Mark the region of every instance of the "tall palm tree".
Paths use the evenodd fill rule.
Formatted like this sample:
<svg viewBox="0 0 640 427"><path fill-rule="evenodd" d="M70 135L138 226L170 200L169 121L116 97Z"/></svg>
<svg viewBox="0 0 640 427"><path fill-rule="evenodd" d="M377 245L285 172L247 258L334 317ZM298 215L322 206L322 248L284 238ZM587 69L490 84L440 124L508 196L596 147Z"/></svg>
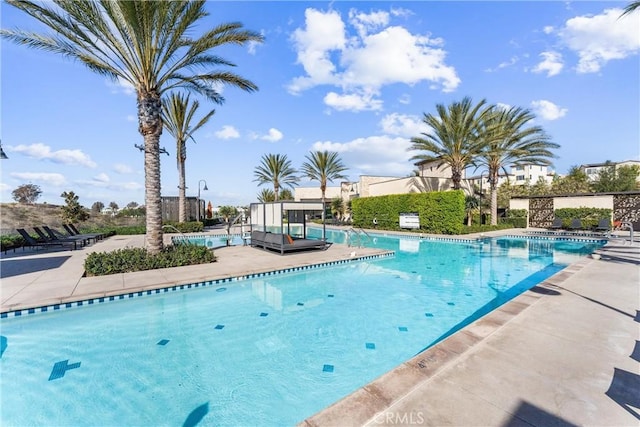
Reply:
<svg viewBox="0 0 640 427"><path fill-rule="evenodd" d="M301 171L304 176L309 179L319 181L321 193L321 199L323 207L322 213L323 227L323 231L322 238L325 239L326 232L325 227L325 197L327 182L331 182L340 179L347 179L343 173L347 168L343 164L337 153L326 151L320 151L312 152L305 157L306 159L302 166Z"/></svg>
<svg viewBox="0 0 640 427"><path fill-rule="evenodd" d="M268 154L261 157L261 164L254 169L255 180L261 185L271 183L273 184L274 196L275 201L279 201L279 194L282 187L292 187L297 184L298 180L296 169L292 167L291 162L286 155L276 154Z"/></svg>
<svg viewBox="0 0 640 427"><path fill-rule="evenodd" d="M177 165L179 177L179 222L184 222L187 220L186 215L186 187L185 178L186 146L186 142L189 138L194 141L193 134L205 124L215 114L215 110L211 110L200 119L196 125L192 127L191 122L194 118L194 116L199 107L199 103L196 99L191 103L189 95L185 96L180 93L172 93L168 99L164 98L162 101L162 118L164 127L176 140Z"/></svg>
<svg viewBox="0 0 640 427"><path fill-rule="evenodd" d="M207 15L204 0L184 1L62 0L53 3L12 0L5 0L8 4L26 13L54 31L51 35L34 33L21 30L0 29L0 34L3 38L34 48L53 52L78 61L96 73L133 85L137 94L138 128L144 139L145 194L146 218L146 246L150 253L158 253L163 247L161 204L159 141L163 126L161 116L161 96L171 89L184 88L198 92L217 104L225 100L215 88L217 84L230 85L250 92L258 89L254 83L219 67L229 67L235 64L211 53L214 49L228 44L244 45L250 42L260 42L264 39L259 33L242 29L241 23L225 23L208 30L199 38L192 38L193 31Z"/></svg>
<svg viewBox="0 0 640 427"><path fill-rule="evenodd" d="M461 189L462 174L465 168L472 164L481 147L478 140L478 134L483 117L487 114L488 108L484 108L486 101L482 100L474 106L470 97L466 97L460 102L454 102L447 107L441 103L436 105L437 115L425 114L422 121L430 127L430 131L422 133L421 136L411 138L411 145L409 150L421 151L426 153L413 156L411 160L438 161L440 165L447 164L451 169L454 190Z"/></svg>
<svg viewBox="0 0 640 427"><path fill-rule="evenodd" d="M482 150L476 160L476 167L487 167L491 196L491 225L497 225L497 197L498 179L500 171L506 172L506 167L512 165L518 166L527 165L552 166L551 159L555 157L551 150L560 146L552 141L540 126L529 124L536 117L531 111L518 107L512 107L508 109L499 108L494 106L490 109L490 113L485 115L482 122L482 129L479 135L479 140L482 144Z"/></svg>

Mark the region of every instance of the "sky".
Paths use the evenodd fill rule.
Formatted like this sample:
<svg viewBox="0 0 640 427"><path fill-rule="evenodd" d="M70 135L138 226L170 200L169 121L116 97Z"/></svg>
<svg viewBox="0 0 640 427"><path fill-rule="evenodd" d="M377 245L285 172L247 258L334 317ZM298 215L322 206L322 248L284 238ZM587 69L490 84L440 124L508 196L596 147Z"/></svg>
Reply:
<svg viewBox="0 0 640 427"><path fill-rule="evenodd" d="M626 2L495 1L355 2L262 1L210 2L205 5L210 15L192 30L195 36L223 22L239 22L264 36L265 43L223 47L214 53L236 64L232 71L254 82L260 89L252 94L233 88L221 88L225 101L221 106L200 99L199 117L215 108L213 118L187 144L186 176L187 196L197 196L215 205L245 206L255 201L262 188L255 180L254 171L266 154L286 154L295 168L300 168L311 151L338 151L349 181L357 181L361 175L406 177L415 169L409 139L429 131L422 123L425 114L435 114L437 104L447 105L468 96L475 102L527 108L536 114L533 124L540 125L561 148L555 150L554 171L563 175L574 165L611 161L640 160L640 11L619 19ZM9 159L1 160L0 202L12 202L12 191L22 184L37 184L43 192L37 202L64 205L63 192L73 191L86 208L98 201L123 207L132 202L144 204L144 155L134 146L144 143L137 129L136 98L132 88L96 74L79 62L1 40L1 144ZM178 196L178 179L175 140L165 131L159 144L169 153L161 155L162 196ZM1 26L50 33L36 21L2 2L0 6ZM299 186L318 186L317 182L301 180Z"/></svg>

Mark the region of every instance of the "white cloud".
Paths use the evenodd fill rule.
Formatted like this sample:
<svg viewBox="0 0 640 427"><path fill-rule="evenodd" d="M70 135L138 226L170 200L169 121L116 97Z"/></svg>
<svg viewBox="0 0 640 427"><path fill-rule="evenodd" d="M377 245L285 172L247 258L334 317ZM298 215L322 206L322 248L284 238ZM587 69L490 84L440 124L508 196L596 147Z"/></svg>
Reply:
<svg viewBox="0 0 640 427"><path fill-rule="evenodd" d="M371 93L356 94L354 93L341 95L335 92L329 92L324 99L325 104L339 111L353 111L353 112L369 110L370 111L382 110L382 100L373 97L377 94Z"/></svg>
<svg viewBox="0 0 640 427"><path fill-rule="evenodd" d="M393 113L387 115L381 119L380 124L383 131L387 134L401 136L409 138L418 136L429 131L429 127L422 121L420 117L412 115L406 115L397 113Z"/></svg>
<svg viewBox="0 0 640 427"><path fill-rule="evenodd" d="M447 92L454 91L461 82L454 68L445 64L446 52L441 48L444 40L426 35L413 34L403 27L389 26L389 12L379 12L361 13L354 9L349 12L349 28L355 29L348 32L347 25L336 11L323 12L309 7L305 13L305 26L294 31L292 38L299 62L304 68L306 75L294 78L288 88L291 93L297 94L314 86L329 85L340 88L342 93L332 92L325 97L325 102L331 107L358 111L364 109L379 109L383 105L378 103L368 104L363 94L378 94L383 86L398 83L412 85L425 81L430 82L432 87ZM399 12L391 15L399 16Z"/></svg>
<svg viewBox="0 0 640 427"><path fill-rule="evenodd" d="M235 127L228 125L224 125L221 130L214 132L214 134L217 138L224 139L231 139L238 138L240 137L240 133L238 131Z"/></svg>
<svg viewBox="0 0 640 427"><path fill-rule="evenodd" d="M487 72L493 72L497 71L501 69L510 67L516 64L519 60L520 59L516 56L512 56L509 61L507 61L500 63L497 67L492 69L491 68L484 70Z"/></svg>
<svg viewBox="0 0 640 427"><path fill-rule="evenodd" d="M536 115L541 117L542 119L552 121L560 118L566 115L569 109L562 108L547 100L538 100L531 103L532 109Z"/></svg>
<svg viewBox="0 0 640 427"><path fill-rule="evenodd" d="M606 10L598 15L587 15L575 17L568 20L563 27L556 32L563 44L578 55L577 73L589 73L598 72L609 60L622 59L638 53L640 49L640 37L638 37L638 28L640 28L640 14L636 13L620 18L623 9L614 8Z"/></svg>
<svg viewBox="0 0 640 427"><path fill-rule="evenodd" d="M127 121L132 122L136 122L138 121L137 116L133 115L127 115L126 118Z"/></svg>
<svg viewBox="0 0 640 427"><path fill-rule="evenodd" d="M44 184L56 186L64 186L67 182L65 178L62 174L57 173L23 172L19 173L17 172L15 173L11 173L10 176L22 180L32 182L40 182Z"/></svg>
<svg viewBox="0 0 640 427"><path fill-rule="evenodd" d="M501 109L507 111L505 110L509 110L512 106L508 104L498 102L497 104L496 102L496 106Z"/></svg>
<svg viewBox="0 0 640 427"><path fill-rule="evenodd" d="M408 151L411 143L408 138L386 136L374 136L356 139L346 143L342 143L326 141L318 141L312 145L311 151L334 151L340 153L340 157L344 163L350 165L350 173L354 176L361 174L384 176L401 176L408 175L413 168L410 159L415 153Z"/></svg>
<svg viewBox="0 0 640 427"><path fill-rule="evenodd" d="M398 102L401 104L407 105L411 103L411 96L408 94L403 94L398 98Z"/></svg>
<svg viewBox="0 0 640 427"><path fill-rule="evenodd" d="M133 169L129 166L124 164L119 163L114 165L113 168L114 171L120 174L129 174L133 173Z"/></svg>
<svg viewBox="0 0 640 427"><path fill-rule="evenodd" d="M543 52L539 55L544 59L540 63L533 68L532 72L538 73L547 72L547 77L550 77L559 74L563 67L563 63L562 56L559 52L549 51L547 52Z"/></svg>
<svg viewBox="0 0 640 427"><path fill-rule="evenodd" d="M117 94L118 93L123 93L127 95L131 95L132 96L136 94L135 87L130 83L120 78L118 78L115 82L111 80L106 81L107 86L111 89L111 93Z"/></svg>
<svg viewBox="0 0 640 427"><path fill-rule="evenodd" d="M554 31L554 27L552 26L546 26L543 28L543 32L546 34L550 34Z"/></svg>
<svg viewBox="0 0 640 427"><path fill-rule="evenodd" d="M260 139L265 140L272 142L280 141L283 137L283 133L278 130L274 128L270 128L268 134L266 135L261 136Z"/></svg>
<svg viewBox="0 0 640 427"><path fill-rule="evenodd" d="M93 178L94 180L100 182L107 183L111 180L110 179L108 175L104 173L101 173L99 174Z"/></svg>
<svg viewBox="0 0 640 427"><path fill-rule="evenodd" d="M12 146L7 147L9 151L23 154L28 157L40 160L48 160L54 163L85 166L90 168L94 168L97 166L88 155L84 154L81 150L71 150L65 149L52 152L50 147L41 143L35 143L37 144Z"/></svg>

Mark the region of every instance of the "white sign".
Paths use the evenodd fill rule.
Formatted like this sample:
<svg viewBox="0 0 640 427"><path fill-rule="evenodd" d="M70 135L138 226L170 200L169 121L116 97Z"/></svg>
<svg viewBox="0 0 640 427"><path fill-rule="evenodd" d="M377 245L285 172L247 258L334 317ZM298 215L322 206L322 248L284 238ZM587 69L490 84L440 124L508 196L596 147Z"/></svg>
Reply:
<svg viewBox="0 0 640 427"><path fill-rule="evenodd" d="M419 213L401 213L399 219L399 224L400 228L416 229L420 229Z"/></svg>

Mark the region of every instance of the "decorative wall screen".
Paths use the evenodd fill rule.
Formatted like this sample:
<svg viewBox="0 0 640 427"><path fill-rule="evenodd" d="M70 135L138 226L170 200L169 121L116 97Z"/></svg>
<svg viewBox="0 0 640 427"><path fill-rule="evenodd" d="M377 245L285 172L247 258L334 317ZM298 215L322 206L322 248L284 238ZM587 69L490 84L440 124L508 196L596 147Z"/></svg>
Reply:
<svg viewBox="0 0 640 427"><path fill-rule="evenodd" d="M613 200L613 221L632 222L634 230L640 230L640 194L621 194L619 195L614 195Z"/></svg>
<svg viewBox="0 0 640 427"><path fill-rule="evenodd" d="M529 227L547 228L552 225L554 218L554 199L550 197L548 198L535 198L529 199Z"/></svg>

